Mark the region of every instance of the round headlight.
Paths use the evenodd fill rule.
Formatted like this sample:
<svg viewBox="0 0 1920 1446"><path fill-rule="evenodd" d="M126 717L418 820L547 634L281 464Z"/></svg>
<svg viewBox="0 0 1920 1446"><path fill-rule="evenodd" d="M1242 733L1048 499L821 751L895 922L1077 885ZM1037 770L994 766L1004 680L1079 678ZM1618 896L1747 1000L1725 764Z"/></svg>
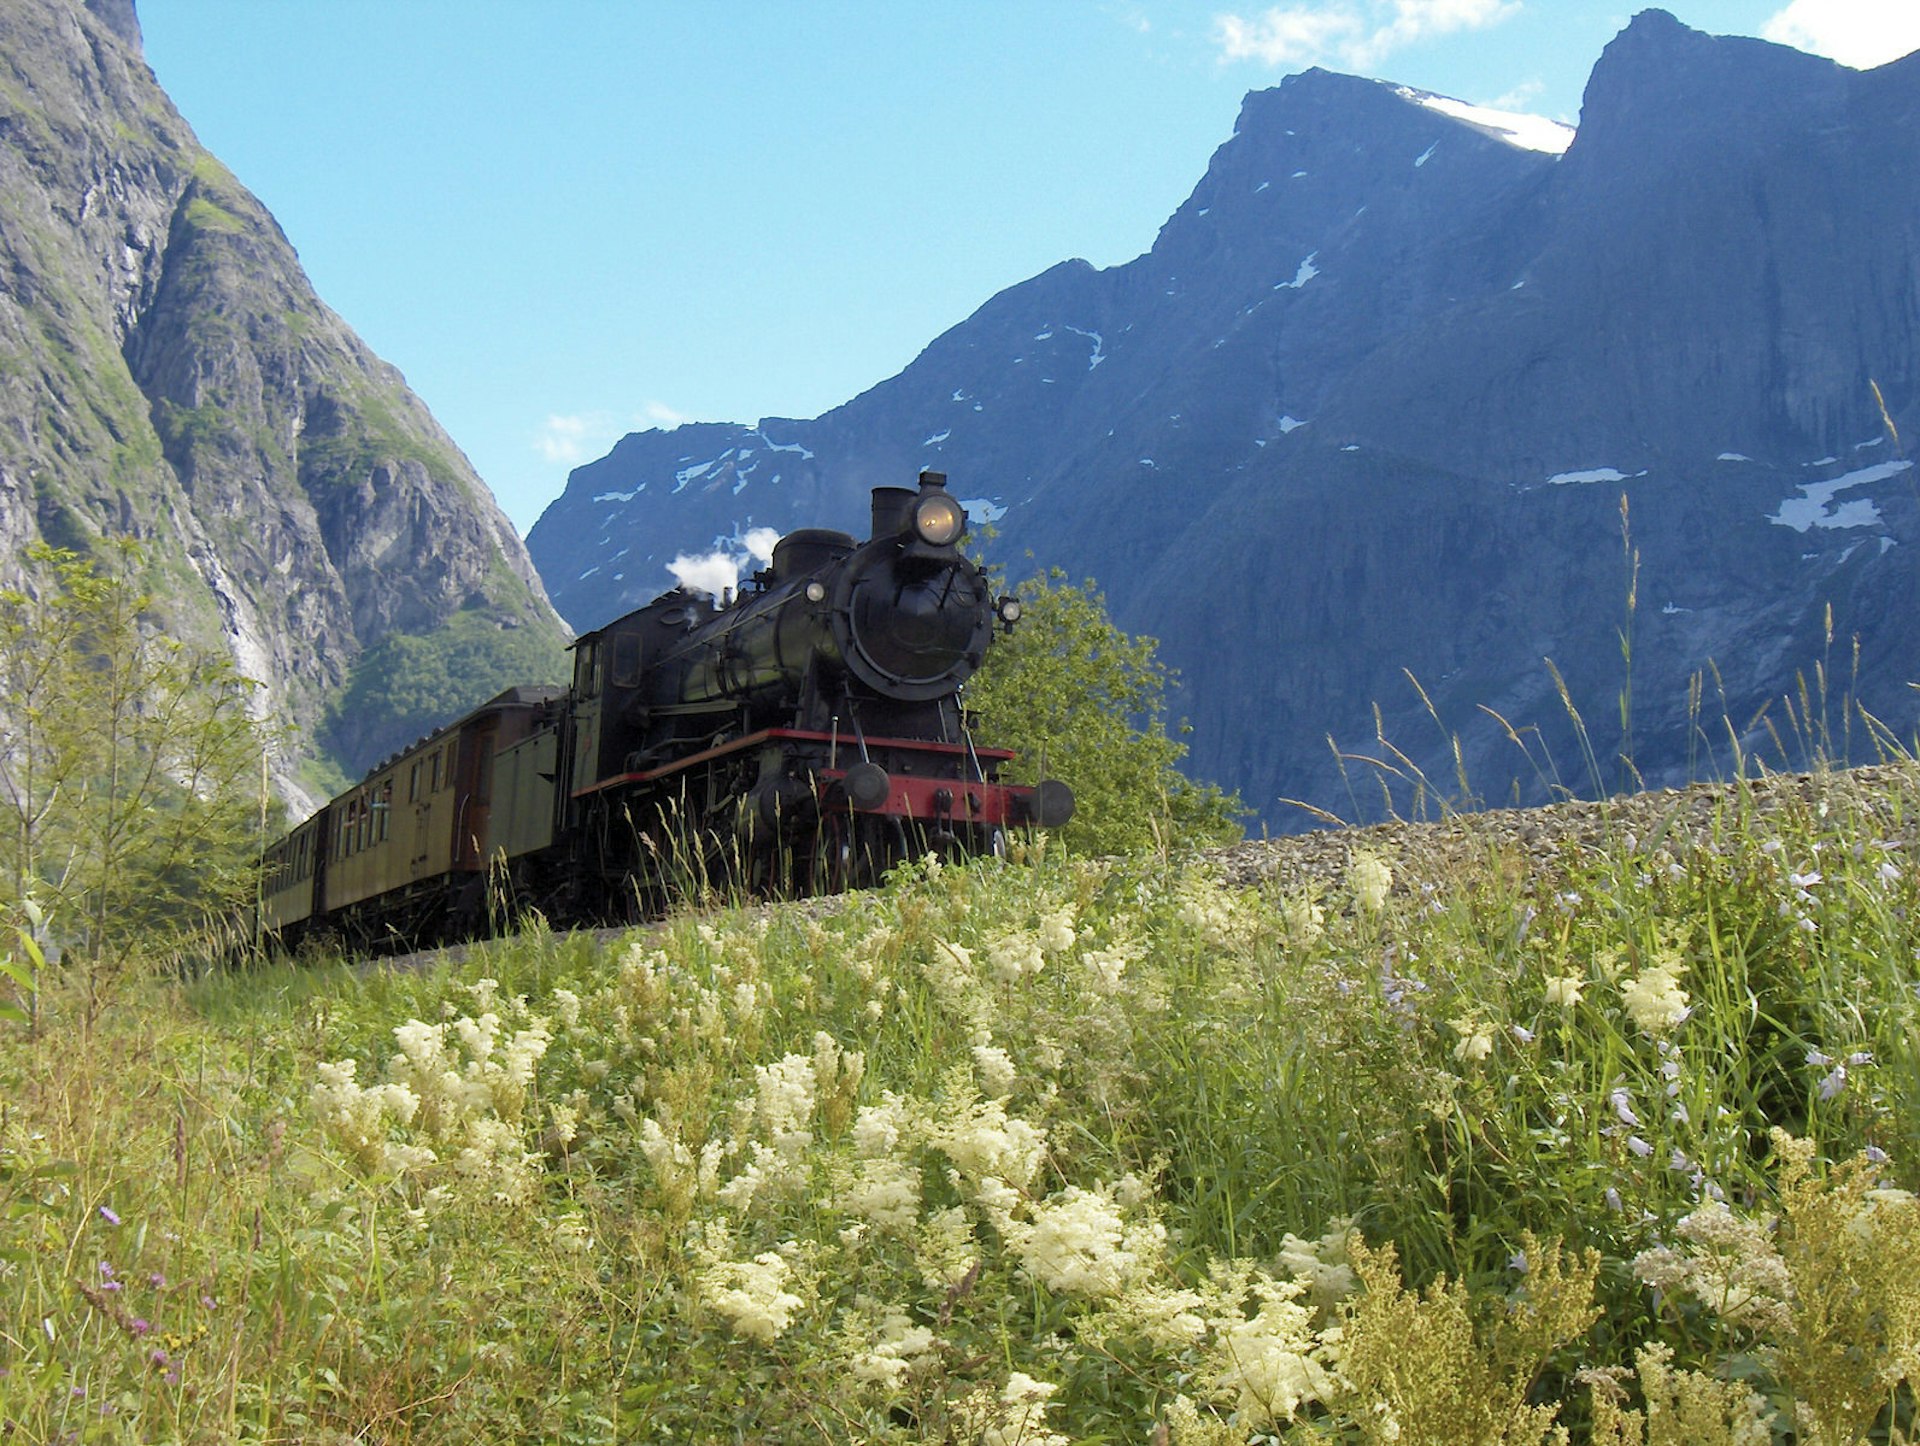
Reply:
<svg viewBox="0 0 1920 1446"><path fill-rule="evenodd" d="M818 580L807 582L804 592L807 601L816 604L823 602L827 594L826 586Z"/></svg>
<svg viewBox="0 0 1920 1446"><path fill-rule="evenodd" d="M965 511L950 497L941 493L921 495L915 502L912 513L914 530L921 541L931 546L944 547L954 544L965 530Z"/></svg>
<svg viewBox="0 0 1920 1446"><path fill-rule="evenodd" d="M1010 626L1018 621L1022 615L1023 609L1021 601L1014 596L1003 596L997 602L997 615L1002 622Z"/></svg>

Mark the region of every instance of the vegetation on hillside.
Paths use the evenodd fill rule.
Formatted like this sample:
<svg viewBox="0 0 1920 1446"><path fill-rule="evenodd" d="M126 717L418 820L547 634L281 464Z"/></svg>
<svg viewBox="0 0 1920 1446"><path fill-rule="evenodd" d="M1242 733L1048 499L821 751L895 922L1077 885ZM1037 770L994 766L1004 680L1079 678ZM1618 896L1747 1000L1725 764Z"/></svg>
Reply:
<svg viewBox="0 0 1920 1446"><path fill-rule="evenodd" d="M152 600L138 582L144 555L131 544L108 549L97 559L36 543L25 559L21 586L0 589L0 825L0 925L18 927L30 911L39 947L71 950L85 965L93 1011L104 987L132 955L166 951L183 935L230 911L250 887L265 825L263 736L248 708L251 687L228 659L158 632L149 616Z"/></svg>
<svg viewBox="0 0 1920 1446"><path fill-rule="evenodd" d="M1016 627L993 641L984 669L967 685L966 704L982 718L981 737L1020 754L1007 776L1020 782L1060 778L1074 789L1077 812L1060 836L1070 846L1090 853L1122 852L1181 839L1193 846L1239 838L1240 801L1213 785L1189 780L1176 767L1188 749L1167 731L1165 695L1168 677L1153 638L1127 634L1113 622L1094 583L1072 584L1056 569L1024 580L1014 591L1024 610Z"/></svg>
<svg viewBox="0 0 1920 1446"><path fill-rule="evenodd" d="M1223 891L1195 857L1149 853L1100 860L1034 844L1017 861L909 868L837 909L733 910L599 941L532 931L424 972L361 975L317 961L154 991L79 1040L64 984L51 982L41 1036L0 1036L1 1413L26 1439L769 1440L1017 1442L1484 1441L1861 1441L1907 1430L1920 1355L1919 1042L1910 781L1876 820L1839 802L1763 823L1731 792L1709 847L1685 854L1621 835L1607 854L1531 876L1498 855L1448 877L1402 878L1365 855L1322 895Z"/></svg>
<svg viewBox="0 0 1920 1446"><path fill-rule="evenodd" d="M472 610L455 613L443 626L427 634L393 633L366 650L355 662L347 685L330 701L321 736L333 756L353 761L362 769L514 685L561 682L569 665L568 656L555 648L551 633L531 627L503 627L492 611Z"/></svg>

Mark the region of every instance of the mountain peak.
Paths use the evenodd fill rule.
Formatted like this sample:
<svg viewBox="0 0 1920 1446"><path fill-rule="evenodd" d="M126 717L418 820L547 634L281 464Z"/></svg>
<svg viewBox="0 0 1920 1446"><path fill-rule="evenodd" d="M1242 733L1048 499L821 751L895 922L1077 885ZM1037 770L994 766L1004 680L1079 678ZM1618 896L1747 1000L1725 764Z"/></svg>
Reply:
<svg viewBox="0 0 1920 1446"><path fill-rule="evenodd" d="M1692 130L1749 134L1753 127L1797 126L1805 119L1801 104L1838 96L1844 71L1835 62L1781 45L1748 37L1711 35L1688 27L1664 10L1641 11L1603 51L1592 72L1583 97L1581 131L1589 140L1628 137L1634 146L1668 130L1682 116Z"/></svg>

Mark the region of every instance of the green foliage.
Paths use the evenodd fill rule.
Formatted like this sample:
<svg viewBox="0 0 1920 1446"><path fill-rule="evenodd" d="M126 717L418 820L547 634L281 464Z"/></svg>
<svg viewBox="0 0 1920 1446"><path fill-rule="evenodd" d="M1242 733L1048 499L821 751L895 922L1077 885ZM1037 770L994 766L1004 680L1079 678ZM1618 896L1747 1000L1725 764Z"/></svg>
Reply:
<svg viewBox="0 0 1920 1446"><path fill-rule="evenodd" d="M239 234L245 230L245 224L236 216L205 195L201 194L193 197L187 205L184 217L186 224L198 230Z"/></svg>
<svg viewBox="0 0 1920 1446"><path fill-rule="evenodd" d="M1176 769L1187 748L1168 734L1164 718L1167 671L1157 659L1155 639L1128 635L1114 625L1093 583L1072 584L1058 570L1026 580L1016 590L1024 611L1013 632L995 639L983 670L968 684L967 703L982 718L982 737L1021 753L1011 775L1027 783L1049 775L1073 788L1077 814L1061 833L1068 845L1091 852L1119 852L1166 844L1174 837L1199 845L1239 838L1240 803L1214 786L1189 781Z"/></svg>
<svg viewBox="0 0 1920 1446"><path fill-rule="evenodd" d="M1348 1316L1352 1339L1341 1352L1341 1372L1366 1442L1399 1442L1413 1425L1418 1439L1436 1446L1534 1446L1547 1438L1559 1411L1555 1405L1528 1404L1528 1397L1556 1351L1585 1334L1599 1313L1591 1302L1600 1262L1594 1251L1570 1263L1558 1244L1546 1250L1530 1233L1521 1242L1529 1267L1524 1299L1509 1307L1475 1299L1463 1282L1438 1279L1418 1294L1404 1288L1393 1246L1376 1251L1355 1244L1353 1268L1364 1290Z"/></svg>
<svg viewBox="0 0 1920 1446"><path fill-rule="evenodd" d="M0 866L0 906L12 912L44 908L43 942L79 950L97 984L137 946L151 947L224 911L248 888L258 844L263 741L246 708L251 686L225 656L202 651L161 634L147 615L150 600L134 581L143 555L128 543L100 561L38 544L29 552L23 586L0 591L0 716L10 745L0 757L0 822L6 834Z"/></svg>
<svg viewBox="0 0 1920 1446"><path fill-rule="evenodd" d="M1804 812L1758 814L1736 793L1701 849L1647 837L1529 869L1494 846L1439 869L1379 849L1315 891L1226 888L1191 860L1078 858L1048 839L1013 862L917 863L836 905L689 915L612 937L532 930L427 968L374 971L325 960L163 986L82 1034L70 980L42 978L42 1036L0 1030L1 1415L23 1439L500 1441L1167 1442L1168 1446L1592 1439L1616 1446L1906 1439L1920 1348L1920 1050L1914 776L1862 807L1837 789Z"/></svg>
<svg viewBox="0 0 1920 1446"><path fill-rule="evenodd" d="M551 634L533 627L503 628L491 614L471 609L456 614L432 634L392 633L359 657L347 685L332 703L321 735L325 746L355 776L380 758L513 685L562 681L566 659L553 649Z"/></svg>

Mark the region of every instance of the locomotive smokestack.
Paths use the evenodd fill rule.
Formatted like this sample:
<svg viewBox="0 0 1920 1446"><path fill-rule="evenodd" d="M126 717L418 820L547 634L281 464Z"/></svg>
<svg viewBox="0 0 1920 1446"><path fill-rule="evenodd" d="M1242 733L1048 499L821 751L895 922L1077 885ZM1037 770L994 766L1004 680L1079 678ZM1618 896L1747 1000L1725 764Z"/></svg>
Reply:
<svg viewBox="0 0 1920 1446"><path fill-rule="evenodd" d="M872 490L871 537L876 538L896 535L911 527L911 506L917 494L909 489L897 487L877 487Z"/></svg>

